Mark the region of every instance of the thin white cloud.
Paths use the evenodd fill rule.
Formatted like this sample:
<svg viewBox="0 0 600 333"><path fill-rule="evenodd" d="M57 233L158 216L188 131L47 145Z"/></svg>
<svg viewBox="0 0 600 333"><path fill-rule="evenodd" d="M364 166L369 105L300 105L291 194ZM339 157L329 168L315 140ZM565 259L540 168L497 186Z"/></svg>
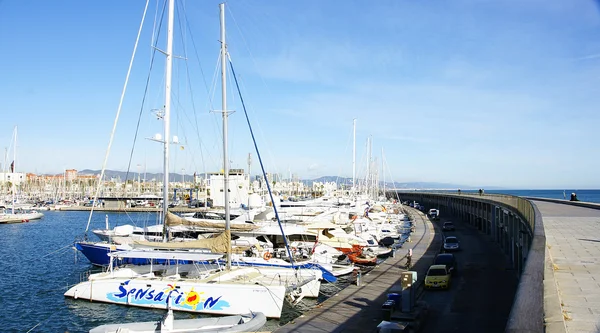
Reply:
<svg viewBox="0 0 600 333"><path fill-rule="evenodd" d="M316 163L313 163L308 166L307 165L307 170L310 171L315 171L319 169L320 167L320 165Z"/></svg>
<svg viewBox="0 0 600 333"><path fill-rule="evenodd" d="M576 61L589 60L596 59L600 58L600 53L598 54L592 54L575 58L574 60Z"/></svg>

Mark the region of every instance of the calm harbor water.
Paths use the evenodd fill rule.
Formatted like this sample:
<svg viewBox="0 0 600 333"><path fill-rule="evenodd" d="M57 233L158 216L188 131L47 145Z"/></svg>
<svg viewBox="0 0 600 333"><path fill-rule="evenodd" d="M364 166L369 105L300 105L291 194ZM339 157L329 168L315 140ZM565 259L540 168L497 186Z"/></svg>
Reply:
<svg viewBox="0 0 600 333"><path fill-rule="evenodd" d="M71 286L81 281L90 270L99 271L91 266L85 257L77 253L72 247L74 240L83 235L89 217L89 212L66 212L46 211L42 220L25 223L0 225L0 299L0 332L85 332L101 324L158 320L164 314L164 310L143 309L103 303L93 303L83 300L66 299L63 294ZM134 222L139 226L155 223L156 213L136 213L130 214L108 213L110 225ZM264 328L265 331L273 330L280 325L296 317L315 305L317 301L305 299L293 308L284 308L284 314L281 321L269 320ZM350 282L342 279L334 284L324 285L325 297L335 293ZM105 223L105 213L96 213L93 217L90 229L103 228ZM198 318L202 316L177 311L176 319Z"/></svg>

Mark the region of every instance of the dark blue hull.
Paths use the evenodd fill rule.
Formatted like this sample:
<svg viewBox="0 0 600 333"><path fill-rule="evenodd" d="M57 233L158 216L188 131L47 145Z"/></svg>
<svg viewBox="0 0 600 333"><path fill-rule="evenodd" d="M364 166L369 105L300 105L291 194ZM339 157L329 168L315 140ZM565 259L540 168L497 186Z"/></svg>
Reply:
<svg viewBox="0 0 600 333"><path fill-rule="evenodd" d="M110 263L110 258L108 254L112 252L123 251L130 249L119 245L113 245L105 243L81 242L76 242L75 245L76 249L80 251L93 265L100 266L108 266ZM149 259L125 258L125 260L120 260L114 263L120 265L129 264L143 265L150 264Z"/></svg>
<svg viewBox="0 0 600 333"><path fill-rule="evenodd" d="M109 253L113 252L129 250L131 248L118 245L104 243L82 242L76 242L75 246L93 265L100 266L108 266L110 263ZM334 282L338 279L333 274L319 264L307 263L308 264L296 265L295 268L312 269L318 269L322 271L324 280L328 282ZM132 258L124 258L114 262L117 265L124 265L128 264L139 265L150 265L150 259ZM249 263L236 261L231 264L242 266L283 267L292 267L285 265L278 265L258 263ZM167 260L153 259L152 264L166 264ZM193 263L181 260L176 263L182 264ZM176 264L175 260L170 260L168 264ZM219 263L225 264L224 260Z"/></svg>

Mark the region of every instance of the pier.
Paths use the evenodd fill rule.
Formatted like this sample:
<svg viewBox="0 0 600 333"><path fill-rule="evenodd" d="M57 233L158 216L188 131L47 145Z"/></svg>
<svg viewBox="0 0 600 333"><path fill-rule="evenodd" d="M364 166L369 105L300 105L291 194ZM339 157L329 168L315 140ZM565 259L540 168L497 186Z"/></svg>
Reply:
<svg viewBox="0 0 600 333"><path fill-rule="evenodd" d="M546 236L546 263L544 275L544 288L545 300L544 304L546 327L546 332L550 333L575 332L600 332L600 205L594 204L532 198L532 202L536 205L543 217L543 223Z"/></svg>
<svg viewBox="0 0 600 333"><path fill-rule="evenodd" d="M406 332L474 331L501 332L596 333L600 331L600 227L600 208L598 204L539 198L524 198L504 195L412 192L398 194L404 200L416 201L427 208L440 208L441 222L431 221L421 212L408 208L416 227L412 243L405 243L402 249L362 278L360 286L350 286L290 323L279 328L276 332L376 332L376 327L383 319L381 307L388 293L400 291L400 274L405 270L405 253L409 247L413 247L414 271L418 271L417 302L423 311L421 317L407 325ZM457 226L457 234L464 248L459 256L459 276L450 291L423 291L422 283L427 269L440 248L444 233L439 226L446 220L453 221Z"/></svg>
<svg viewBox="0 0 600 333"><path fill-rule="evenodd" d="M600 247L600 204L541 198L523 198L504 195L410 192L398 194L405 200L414 200L430 208L440 208L442 216L447 215L461 219L478 231L480 236L497 245L502 250L519 279L511 311L506 323L505 332L584 332L597 333L600 329L600 273L599 263Z"/></svg>

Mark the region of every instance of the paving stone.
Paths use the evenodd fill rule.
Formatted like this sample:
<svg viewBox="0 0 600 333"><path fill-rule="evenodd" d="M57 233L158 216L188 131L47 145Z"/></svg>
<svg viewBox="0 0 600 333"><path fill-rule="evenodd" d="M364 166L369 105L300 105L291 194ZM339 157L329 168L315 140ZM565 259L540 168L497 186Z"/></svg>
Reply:
<svg viewBox="0 0 600 333"><path fill-rule="evenodd" d="M558 294L563 307L570 319L564 321L568 333L591 332L596 333L600 332L598 326L600 322L600 258L600 210L562 204L539 201L534 202L542 214L547 244L552 261L558 269L552 272L557 284L544 284L545 288L558 288ZM551 330L561 331L557 324Z"/></svg>

